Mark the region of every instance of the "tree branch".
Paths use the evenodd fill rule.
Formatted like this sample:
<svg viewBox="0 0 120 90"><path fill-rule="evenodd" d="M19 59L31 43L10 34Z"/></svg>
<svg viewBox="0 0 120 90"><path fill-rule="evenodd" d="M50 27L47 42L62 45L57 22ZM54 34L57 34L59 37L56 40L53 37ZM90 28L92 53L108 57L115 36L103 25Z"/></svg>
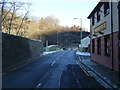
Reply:
<svg viewBox="0 0 120 90"><path fill-rule="evenodd" d="M17 33L15 34L18 35L20 31L23 24L23 20L24 21L26 17L29 12L28 10L22 19L22 21L19 28Z"/></svg>

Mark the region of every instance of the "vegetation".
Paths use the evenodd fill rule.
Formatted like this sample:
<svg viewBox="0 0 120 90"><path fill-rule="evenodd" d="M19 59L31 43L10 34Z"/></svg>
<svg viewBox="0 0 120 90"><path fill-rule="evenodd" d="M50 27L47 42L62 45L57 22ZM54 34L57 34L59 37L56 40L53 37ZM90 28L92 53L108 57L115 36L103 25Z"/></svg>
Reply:
<svg viewBox="0 0 120 90"><path fill-rule="evenodd" d="M30 3L17 2L19 1L17 0L3 0L1 3L1 16L2 20L1 18L2 24L2 31L6 33L17 35L22 36L26 36L28 29L29 20L28 20L27 16L29 12L29 9L28 11L30 4ZM25 9L25 12L20 14L19 12L24 11Z"/></svg>
<svg viewBox="0 0 120 90"><path fill-rule="evenodd" d="M15 2L14 0L3 0L1 12L2 18L2 30L3 32L16 35L29 38L36 39L43 41L43 44L46 45L46 40L48 43L48 45L58 45L62 47L71 45L72 44L79 44L80 42L80 27L78 26L67 27L61 26L59 24L60 21L56 18L52 16L44 17L46 18L41 18L41 19L37 21L29 19L28 16L29 11L30 3ZM82 28L83 34L83 38L90 34L87 32L83 29ZM19 12L23 12L21 11L25 9L24 14L20 14Z"/></svg>

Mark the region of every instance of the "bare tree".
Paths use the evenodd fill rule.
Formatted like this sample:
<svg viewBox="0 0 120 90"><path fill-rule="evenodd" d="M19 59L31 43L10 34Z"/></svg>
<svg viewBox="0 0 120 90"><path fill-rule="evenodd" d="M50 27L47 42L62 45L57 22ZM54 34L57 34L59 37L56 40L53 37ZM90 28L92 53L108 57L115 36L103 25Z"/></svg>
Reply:
<svg viewBox="0 0 120 90"><path fill-rule="evenodd" d="M2 24L2 19L4 6L4 2L6 0L1 1L3 2L0 2L0 6L1 10L0 15L0 31L3 31L1 30Z"/></svg>
<svg viewBox="0 0 120 90"><path fill-rule="evenodd" d="M20 35L21 36L25 35L26 31L26 30L21 31L22 27L24 26L24 22L26 22L26 24L30 22L27 17L27 16L29 12L30 11L28 10L27 11L24 15L22 19L19 27L17 33L16 31L16 35ZM29 8L31 4L29 2L28 4L27 2L28 8L29 9ZM27 28L24 29L28 29L27 24L26 26Z"/></svg>
<svg viewBox="0 0 120 90"><path fill-rule="evenodd" d="M10 34L12 23L14 15L14 14L16 11L15 7L16 9L15 4L15 3L14 1L12 7L13 5L13 12L10 14L12 14L9 24L8 33Z"/></svg>
<svg viewBox="0 0 120 90"><path fill-rule="evenodd" d="M28 27L25 25L25 22L27 22L27 19L26 19L29 12L30 11L26 10L28 12L26 12L24 16L23 14L23 12L21 16L18 16L17 13L18 12L21 10L22 11L24 7L25 10L25 6L29 7L27 9L29 8L30 4L31 3L18 2L15 0L11 0L7 1L9 0L4 0L2 6L3 8L1 12L3 12L2 19L3 24L2 22L3 28L2 26L4 32L5 31L6 33L10 33L21 36L24 36L25 32L26 34L25 28L26 30L28 29L24 27ZM25 30L22 30L23 29Z"/></svg>

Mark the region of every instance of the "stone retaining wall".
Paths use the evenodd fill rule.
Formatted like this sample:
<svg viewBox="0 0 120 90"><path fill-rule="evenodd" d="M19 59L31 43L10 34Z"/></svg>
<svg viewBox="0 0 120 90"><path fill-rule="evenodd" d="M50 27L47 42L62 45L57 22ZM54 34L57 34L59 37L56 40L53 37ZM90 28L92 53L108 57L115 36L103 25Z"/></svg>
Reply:
<svg viewBox="0 0 120 90"><path fill-rule="evenodd" d="M40 56L40 55L43 51L43 46L42 42L38 40L34 40L30 39L17 36L4 33L2 33L2 68L3 72L6 72L8 70L18 66L18 65L26 62L35 57Z"/></svg>

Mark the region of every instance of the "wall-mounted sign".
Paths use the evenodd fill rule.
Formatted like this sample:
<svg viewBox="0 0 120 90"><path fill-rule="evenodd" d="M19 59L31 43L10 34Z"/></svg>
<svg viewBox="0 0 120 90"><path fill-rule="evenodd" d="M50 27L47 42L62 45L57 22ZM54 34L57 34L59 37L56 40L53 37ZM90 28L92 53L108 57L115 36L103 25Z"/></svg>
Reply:
<svg viewBox="0 0 120 90"><path fill-rule="evenodd" d="M96 27L95 26L94 32L96 33L106 29L106 22L103 22L103 23L99 25Z"/></svg>

